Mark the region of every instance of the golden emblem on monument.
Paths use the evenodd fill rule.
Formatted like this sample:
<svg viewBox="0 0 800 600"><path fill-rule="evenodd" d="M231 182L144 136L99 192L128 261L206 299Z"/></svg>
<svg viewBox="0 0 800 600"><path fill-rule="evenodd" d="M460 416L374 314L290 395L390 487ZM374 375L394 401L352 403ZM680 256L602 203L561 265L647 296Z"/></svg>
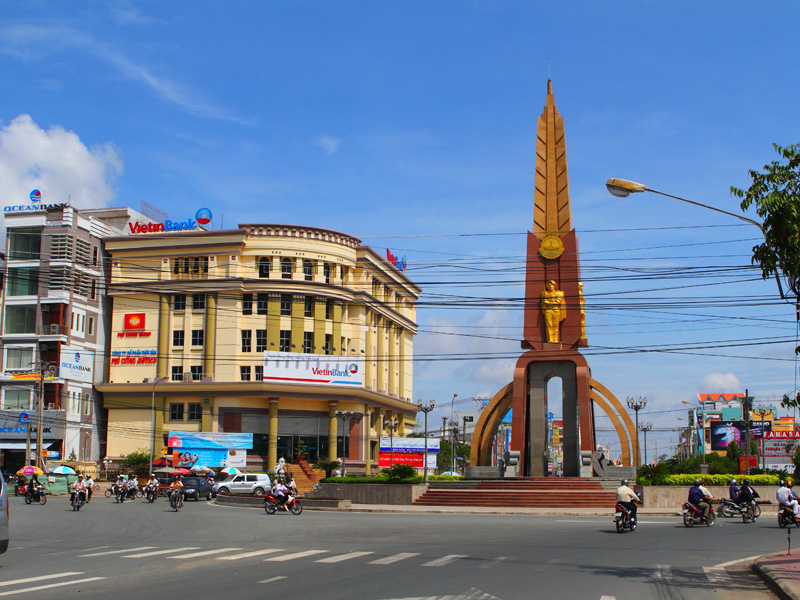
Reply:
<svg viewBox="0 0 800 600"><path fill-rule="evenodd" d="M539 248L539 252L544 258L551 259L555 259L561 256L564 251L564 246L558 233L552 232L548 232L543 238Z"/></svg>

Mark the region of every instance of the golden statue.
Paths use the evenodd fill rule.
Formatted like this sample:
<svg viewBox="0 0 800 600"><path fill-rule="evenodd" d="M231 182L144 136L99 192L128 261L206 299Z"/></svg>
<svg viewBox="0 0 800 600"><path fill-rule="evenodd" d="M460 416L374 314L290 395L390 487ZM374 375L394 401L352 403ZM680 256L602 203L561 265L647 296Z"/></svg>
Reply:
<svg viewBox="0 0 800 600"><path fill-rule="evenodd" d="M566 304L564 296L564 292L557 289L557 283L553 280L549 280L546 285L545 289L541 294L541 309L545 318L546 340L549 343L560 343L559 325L566 317Z"/></svg>
<svg viewBox="0 0 800 600"><path fill-rule="evenodd" d="M585 319L585 301L583 293L583 282L578 282L579 295L580 317L581 335L581 339L584 340L586 339Z"/></svg>

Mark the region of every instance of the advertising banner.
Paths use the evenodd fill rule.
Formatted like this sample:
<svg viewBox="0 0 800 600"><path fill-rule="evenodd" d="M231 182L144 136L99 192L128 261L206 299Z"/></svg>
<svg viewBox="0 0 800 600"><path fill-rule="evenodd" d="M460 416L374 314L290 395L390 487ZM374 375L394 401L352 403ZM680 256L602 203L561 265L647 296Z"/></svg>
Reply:
<svg viewBox="0 0 800 600"><path fill-rule="evenodd" d="M379 455L379 468L387 468L391 466L391 464L405 464L420 468L424 467L422 452L395 452L393 453L381 451Z"/></svg>
<svg viewBox="0 0 800 600"><path fill-rule="evenodd" d="M424 453L425 449L425 438L387 437L382 437L380 441L380 451L409 452L417 452ZM427 449L429 453L433 452L435 453L440 451L440 438L428 438L427 443Z"/></svg>
<svg viewBox="0 0 800 600"><path fill-rule="evenodd" d="M226 433L169 431L168 446L173 450L173 466L177 468L184 468L189 469L193 466L222 467L229 466L246 466L247 449L253 448L253 433Z"/></svg>
<svg viewBox="0 0 800 600"><path fill-rule="evenodd" d="M315 385L330 385L350 387L363 387L363 360L329 355L269 351L264 353L263 380L278 383L297 383Z"/></svg>
<svg viewBox="0 0 800 600"><path fill-rule="evenodd" d="M763 452L765 457L782 457L788 460L794 454L795 448L800 447L800 432L795 431L779 432L775 432L769 431L766 435L763 441Z"/></svg>
<svg viewBox="0 0 800 600"><path fill-rule="evenodd" d="M226 454L223 460L223 467L230 467L245 468L247 464L247 451L243 449L229 449Z"/></svg>
<svg viewBox="0 0 800 600"><path fill-rule="evenodd" d="M59 363L59 370L60 376L66 379L88 383L93 383L94 351L68 346L61 346L61 359Z"/></svg>
<svg viewBox="0 0 800 600"><path fill-rule="evenodd" d="M745 421L711 421L709 424L712 451L726 451L729 444L734 442L741 446L745 443L746 439L747 425ZM761 439L767 431L771 430L771 422L767 421L750 421L750 439L753 440Z"/></svg>

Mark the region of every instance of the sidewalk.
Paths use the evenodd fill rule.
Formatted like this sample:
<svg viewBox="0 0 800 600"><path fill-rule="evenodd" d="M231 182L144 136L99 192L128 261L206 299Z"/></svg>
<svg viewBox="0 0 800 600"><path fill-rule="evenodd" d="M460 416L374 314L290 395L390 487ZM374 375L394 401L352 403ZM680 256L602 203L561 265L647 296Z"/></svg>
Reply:
<svg viewBox="0 0 800 600"><path fill-rule="evenodd" d="M771 590L777 594L779 598L786 600L800 600L800 551L792 551L791 554L781 553L765 555L755 560L752 566L753 570L763 579Z"/></svg>

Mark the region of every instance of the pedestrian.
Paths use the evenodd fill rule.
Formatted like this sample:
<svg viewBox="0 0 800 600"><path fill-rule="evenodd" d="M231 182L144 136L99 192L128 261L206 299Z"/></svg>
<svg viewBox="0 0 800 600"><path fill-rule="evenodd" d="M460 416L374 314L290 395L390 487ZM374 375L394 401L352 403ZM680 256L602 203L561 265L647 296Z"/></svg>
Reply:
<svg viewBox="0 0 800 600"><path fill-rule="evenodd" d="M94 485L94 481L91 474L88 474L85 479L85 483L87 492L87 502L91 501Z"/></svg>

